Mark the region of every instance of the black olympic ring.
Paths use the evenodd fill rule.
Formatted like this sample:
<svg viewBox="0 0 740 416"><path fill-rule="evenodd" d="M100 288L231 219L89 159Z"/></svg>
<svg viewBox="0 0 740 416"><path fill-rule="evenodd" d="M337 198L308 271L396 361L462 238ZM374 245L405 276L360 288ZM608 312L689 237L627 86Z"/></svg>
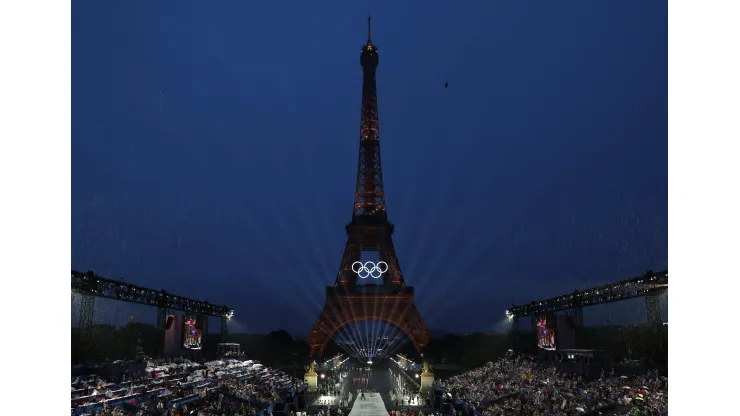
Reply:
<svg viewBox="0 0 740 416"><path fill-rule="evenodd" d="M351 267L353 272L357 274L359 278L364 279L370 277L377 279L381 277L383 273L387 272L389 267L386 262L380 261L376 264L370 261L363 263L359 261L355 261ZM384 266L384 270L381 269L381 265Z"/></svg>

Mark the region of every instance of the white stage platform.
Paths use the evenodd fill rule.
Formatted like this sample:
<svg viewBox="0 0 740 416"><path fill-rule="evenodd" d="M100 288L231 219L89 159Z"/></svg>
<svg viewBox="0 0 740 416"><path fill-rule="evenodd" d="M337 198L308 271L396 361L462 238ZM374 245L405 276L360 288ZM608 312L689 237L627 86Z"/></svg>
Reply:
<svg viewBox="0 0 740 416"><path fill-rule="evenodd" d="M352 408L348 416L388 416L388 412L385 407L383 400L378 392L371 395L366 393L365 400L360 400L359 393L355 400Z"/></svg>

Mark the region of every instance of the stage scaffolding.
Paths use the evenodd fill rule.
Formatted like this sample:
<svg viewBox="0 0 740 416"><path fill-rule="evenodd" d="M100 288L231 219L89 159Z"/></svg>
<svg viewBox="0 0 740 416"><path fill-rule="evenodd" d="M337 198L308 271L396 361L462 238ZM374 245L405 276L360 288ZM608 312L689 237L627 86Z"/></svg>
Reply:
<svg viewBox="0 0 740 416"><path fill-rule="evenodd" d="M648 319L648 323L652 326L660 326L662 322L659 300L660 295L668 293L668 270L656 273L649 271L641 276L581 291L577 290L571 293L539 301L534 301L528 304L516 305L506 311L506 315L512 322L513 331L519 331L519 319L528 316L534 318L542 315L553 314L560 311L566 311L567 315L572 317L576 327L583 327L583 307L621 301L641 297L645 298Z"/></svg>
<svg viewBox="0 0 740 416"><path fill-rule="evenodd" d="M227 323L233 315L233 310L224 305L217 305L172 294L164 290L156 290L100 276L91 271L83 272L71 271L71 285L73 293L80 297L80 312L79 329L82 340L90 341L94 313L95 297L105 298L157 307L157 328L161 330L164 336L167 315L172 311L180 311L188 314L219 317L221 321L221 338L223 343L227 335ZM207 329L207 323L203 328L204 334Z"/></svg>

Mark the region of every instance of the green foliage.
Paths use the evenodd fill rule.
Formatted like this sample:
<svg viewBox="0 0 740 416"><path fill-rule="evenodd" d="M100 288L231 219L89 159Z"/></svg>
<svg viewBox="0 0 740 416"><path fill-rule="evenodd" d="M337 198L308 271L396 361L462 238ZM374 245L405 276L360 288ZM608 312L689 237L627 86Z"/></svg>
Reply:
<svg viewBox="0 0 740 416"><path fill-rule="evenodd" d="M537 354L536 339L533 332L523 332L515 336L511 334L489 334L477 333L467 336L449 334L442 338L432 339L424 350L425 358L436 365L442 363L473 368L503 356L509 348L521 353ZM72 329L72 363L81 363L88 349L91 362L134 358L135 349L138 342L146 355L155 356L161 354L163 339L161 332L154 326L142 323L131 323L119 329L109 325L95 325L92 329L92 342L87 344L83 342L76 329ZM617 362L625 358L640 359L663 367L667 367L667 327L654 329L647 326L626 327L608 326L609 327L581 328L578 333L578 344L585 349L608 350ZM268 366L280 366L303 365L308 362L309 347L305 340L297 340L283 329L266 334L229 334L228 342L237 342L249 358L258 360ZM206 334L203 353L214 357L216 343L221 342L219 334ZM324 352L325 357L344 352L331 341ZM416 355L407 344L405 350L398 351L410 356Z"/></svg>
<svg viewBox="0 0 740 416"><path fill-rule="evenodd" d="M425 349L425 357L434 363L441 364L459 365L465 368L473 368L481 365L488 361L494 360L504 355L507 350L512 346L510 340L506 335L500 334L491 334L475 333L469 336L447 334L443 338L433 339Z"/></svg>
<svg viewBox="0 0 740 416"><path fill-rule="evenodd" d="M433 339L425 349L425 357L435 364L442 363L461 366L465 368L473 368L503 356L509 348L521 353L530 354L537 354L537 341L534 332L522 332L517 335L511 334L491 334L475 333L467 336L449 334L442 338ZM627 358L641 360L663 368L667 367L667 327L655 328L645 325L640 326L626 326L585 327L578 330L577 336L579 348L609 351L616 362Z"/></svg>
<svg viewBox="0 0 740 416"><path fill-rule="evenodd" d="M72 363L95 362L130 359L134 359L137 344L141 346L145 354L155 356L159 354L163 344L163 335L155 326L143 323L131 323L120 328L110 325L92 325L90 341L84 341L76 328L72 328Z"/></svg>

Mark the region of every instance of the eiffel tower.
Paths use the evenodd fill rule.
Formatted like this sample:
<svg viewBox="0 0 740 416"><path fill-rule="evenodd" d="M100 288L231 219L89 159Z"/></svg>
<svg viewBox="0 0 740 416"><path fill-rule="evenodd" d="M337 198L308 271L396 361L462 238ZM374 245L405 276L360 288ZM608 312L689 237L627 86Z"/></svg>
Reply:
<svg viewBox="0 0 740 416"><path fill-rule="evenodd" d="M371 18L368 16L368 41L362 48L360 63L363 69L363 79L359 158L352 221L345 227L348 238L334 286L326 288L326 303L308 336L311 358L320 357L329 341L344 327L365 320L381 321L396 327L406 334L416 349L420 351L428 342L428 331L414 303L413 288L406 285L400 267L391 237L395 227L388 221L383 184L380 151L377 95L375 74L379 61L378 50L371 40ZM362 251L373 251L378 253L379 264L384 261L387 266L375 271L372 277L382 278L382 285L357 285L358 278L367 278L366 273L358 273Z"/></svg>

